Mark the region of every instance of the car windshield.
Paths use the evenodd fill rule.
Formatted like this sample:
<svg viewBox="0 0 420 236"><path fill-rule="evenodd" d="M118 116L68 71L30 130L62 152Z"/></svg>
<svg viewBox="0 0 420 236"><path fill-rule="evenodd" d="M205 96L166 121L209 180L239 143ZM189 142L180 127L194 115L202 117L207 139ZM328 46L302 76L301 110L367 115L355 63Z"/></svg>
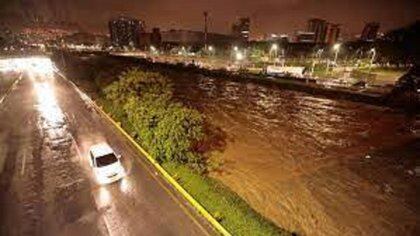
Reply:
<svg viewBox="0 0 420 236"><path fill-rule="evenodd" d="M96 161L97 167L103 167L114 163L118 161L117 157L112 153L113 154L109 154L96 158Z"/></svg>

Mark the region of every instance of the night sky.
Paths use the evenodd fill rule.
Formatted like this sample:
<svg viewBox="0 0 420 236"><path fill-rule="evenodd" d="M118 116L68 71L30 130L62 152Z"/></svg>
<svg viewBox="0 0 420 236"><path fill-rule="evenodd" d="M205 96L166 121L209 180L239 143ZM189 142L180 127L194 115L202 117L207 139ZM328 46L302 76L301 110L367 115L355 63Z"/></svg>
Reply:
<svg viewBox="0 0 420 236"><path fill-rule="evenodd" d="M121 14L132 16L145 20L148 30L155 26L165 29L183 29L202 30L202 12L207 9L210 13L210 31L224 33L229 32L231 23L238 17L245 16L250 16L252 21L252 36L260 35L264 33L292 33L297 30L304 29L307 19L311 17L320 17L330 21L342 24L344 37L360 33L366 21L379 21L381 25L381 30L384 31L408 24L420 18L420 6L419 1L413 0L291 0L147 0L2 0L0 12L3 18L21 20L25 15L35 13L50 18L62 19L78 23L86 29L105 32L107 20L111 17Z"/></svg>

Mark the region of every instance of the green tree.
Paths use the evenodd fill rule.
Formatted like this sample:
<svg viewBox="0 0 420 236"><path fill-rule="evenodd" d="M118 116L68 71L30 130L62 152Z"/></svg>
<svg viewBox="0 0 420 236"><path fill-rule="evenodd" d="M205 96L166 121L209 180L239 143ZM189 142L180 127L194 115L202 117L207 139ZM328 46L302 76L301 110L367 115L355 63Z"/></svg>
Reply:
<svg viewBox="0 0 420 236"><path fill-rule="evenodd" d="M194 151L195 144L203 138L203 119L201 114L196 110L189 108L178 102L173 101L172 97L173 93L172 86L165 77L158 73L143 72L138 69L130 69L122 74L118 80L110 85L104 90L106 98L114 104L112 105L121 107L128 121L133 128L140 142L144 145L151 155L161 162L170 161L174 161L190 165L196 169L203 170L204 166L203 157Z"/></svg>

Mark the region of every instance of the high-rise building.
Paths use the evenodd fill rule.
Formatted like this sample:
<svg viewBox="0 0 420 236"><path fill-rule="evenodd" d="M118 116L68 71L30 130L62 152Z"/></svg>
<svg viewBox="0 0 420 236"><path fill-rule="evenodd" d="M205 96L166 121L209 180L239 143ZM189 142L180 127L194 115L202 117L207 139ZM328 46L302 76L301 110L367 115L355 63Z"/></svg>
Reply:
<svg viewBox="0 0 420 236"><path fill-rule="evenodd" d="M237 38L241 39L241 41L245 42L249 41L250 33L250 23L251 25L250 18L248 17L243 17L245 18L240 18L237 22L232 25L232 35Z"/></svg>
<svg viewBox="0 0 420 236"><path fill-rule="evenodd" d="M380 27L380 24L377 22L370 22L366 24L362 32L360 39L363 41L374 41L377 37L378 31Z"/></svg>
<svg viewBox="0 0 420 236"><path fill-rule="evenodd" d="M338 40L340 36L340 30L341 32L340 25L338 24L329 23L327 28L326 33L325 43L330 45L335 44Z"/></svg>
<svg viewBox="0 0 420 236"><path fill-rule="evenodd" d="M140 39L139 41L140 36L144 31L144 22L137 19L122 16L115 19L109 21L109 28L111 40L112 45L116 47L132 46L138 48L140 45Z"/></svg>
<svg viewBox="0 0 420 236"><path fill-rule="evenodd" d="M328 23L327 21L322 19L316 18L311 18L313 19L309 19L307 23L307 32L312 32L315 34L314 41L316 43L325 43L327 33Z"/></svg>

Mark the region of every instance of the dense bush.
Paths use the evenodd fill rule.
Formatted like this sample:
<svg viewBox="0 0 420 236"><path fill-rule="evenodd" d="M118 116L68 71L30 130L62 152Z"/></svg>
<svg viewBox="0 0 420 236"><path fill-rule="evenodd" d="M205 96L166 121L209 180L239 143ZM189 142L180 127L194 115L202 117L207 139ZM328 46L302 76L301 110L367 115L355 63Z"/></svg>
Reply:
<svg viewBox="0 0 420 236"><path fill-rule="evenodd" d="M194 151L194 147L203 137L203 119L200 113L193 109L189 108L178 102L173 101L172 97L173 93L172 86L168 79L158 73L144 72L135 68L127 71L120 76L118 81L114 82L104 89L106 99L112 102L114 106L120 106L134 130L137 138L148 151L151 155L161 162L170 161L174 161L187 164L199 170L204 170L202 156Z"/></svg>

